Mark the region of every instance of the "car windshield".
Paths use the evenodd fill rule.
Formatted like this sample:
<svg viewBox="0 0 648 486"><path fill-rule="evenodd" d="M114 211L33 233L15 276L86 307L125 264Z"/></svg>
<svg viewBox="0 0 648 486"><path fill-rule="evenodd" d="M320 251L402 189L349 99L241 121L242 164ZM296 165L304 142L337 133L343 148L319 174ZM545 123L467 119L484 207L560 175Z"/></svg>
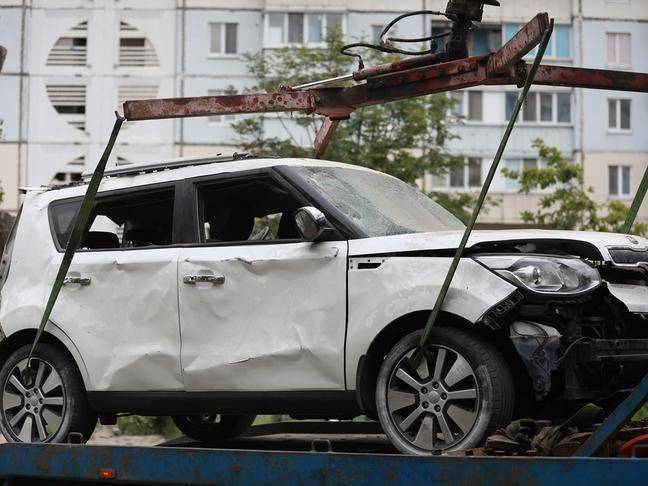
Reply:
<svg viewBox="0 0 648 486"><path fill-rule="evenodd" d="M332 167L296 167L295 169L311 188L322 194L328 201L352 221L369 237L414 233L456 230L463 230L465 227L461 221L417 189L394 177L375 172L350 168Z"/></svg>

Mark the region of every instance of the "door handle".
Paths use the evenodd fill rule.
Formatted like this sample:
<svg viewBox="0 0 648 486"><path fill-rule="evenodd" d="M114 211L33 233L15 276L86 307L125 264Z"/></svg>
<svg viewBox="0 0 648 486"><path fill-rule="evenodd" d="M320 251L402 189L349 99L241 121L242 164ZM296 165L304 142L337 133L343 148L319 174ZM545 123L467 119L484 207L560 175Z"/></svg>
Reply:
<svg viewBox="0 0 648 486"><path fill-rule="evenodd" d="M221 275L185 275L183 278L183 282L186 284L207 283L211 283L215 285L221 285L225 283L225 277Z"/></svg>
<svg viewBox="0 0 648 486"><path fill-rule="evenodd" d="M66 285L77 284L82 286L86 286L90 284L91 282L91 278L87 277L73 276L66 276L64 279L63 284Z"/></svg>

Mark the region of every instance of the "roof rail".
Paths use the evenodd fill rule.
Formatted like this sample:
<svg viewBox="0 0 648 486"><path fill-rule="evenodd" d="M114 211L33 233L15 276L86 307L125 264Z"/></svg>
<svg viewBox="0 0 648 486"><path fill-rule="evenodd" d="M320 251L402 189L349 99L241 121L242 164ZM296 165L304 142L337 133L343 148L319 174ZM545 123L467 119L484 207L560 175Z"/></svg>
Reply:
<svg viewBox="0 0 648 486"><path fill-rule="evenodd" d="M254 157L247 153L237 153L235 152L231 155L224 156L219 153L212 156L204 156L189 158L184 158L172 159L165 161L161 161L133 164L104 171L104 177L115 177L135 175L148 173L184 167L217 163L228 162L252 158ZM93 172L84 172L81 177L85 180L92 178Z"/></svg>

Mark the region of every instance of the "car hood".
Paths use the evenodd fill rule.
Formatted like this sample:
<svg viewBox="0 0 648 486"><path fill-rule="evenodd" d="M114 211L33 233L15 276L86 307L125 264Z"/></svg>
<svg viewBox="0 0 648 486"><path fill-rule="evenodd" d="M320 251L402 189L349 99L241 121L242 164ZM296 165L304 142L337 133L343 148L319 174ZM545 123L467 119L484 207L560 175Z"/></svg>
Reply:
<svg viewBox="0 0 648 486"><path fill-rule="evenodd" d="M532 253L536 247L541 252L540 248L556 248L568 254L576 254L593 258L599 257L606 261L610 260L609 248L628 248L636 250L648 250L648 239L639 237L613 233L549 230L479 230L473 232L467 245L468 249L488 251L498 246L527 245L527 251ZM421 233L369 238L350 241L349 256L364 256L406 253L414 252L457 249L463 235L463 231L449 231L445 232Z"/></svg>

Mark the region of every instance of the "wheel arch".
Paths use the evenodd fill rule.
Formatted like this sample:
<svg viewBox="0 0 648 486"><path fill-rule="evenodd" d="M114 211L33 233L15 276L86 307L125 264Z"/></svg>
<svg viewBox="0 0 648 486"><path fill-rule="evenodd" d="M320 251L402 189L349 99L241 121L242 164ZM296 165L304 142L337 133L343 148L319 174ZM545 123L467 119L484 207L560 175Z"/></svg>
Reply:
<svg viewBox="0 0 648 486"><path fill-rule="evenodd" d="M412 312L401 316L389 323L374 337L365 354L361 357L357 367L356 380L356 394L358 402L362 411L371 417L375 417L376 413L375 400L375 388L379 370L384 358L394 345L409 334L423 328L432 310L425 310ZM453 327L463 329L482 338L491 343L503 354L505 360L509 363L516 390L522 391L523 396L532 396L532 388L531 381L525 366L507 334L502 330L494 330L481 323L472 323L464 318L452 313L442 311L439 316L437 327Z"/></svg>
<svg viewBox="0 0 648 486"><path fill-rule="evenodd" d="M49 323L46 331L43 331L39 342L51 344L62 350L74 361L83 381L85 389L88 389L89 378L86 367L77 348L63 331L52 323ZM28 328L17 331L6 337L0 343L0 367L10 354L22 346L32 344L37 333L37 329L33 328Z"/></svg>

